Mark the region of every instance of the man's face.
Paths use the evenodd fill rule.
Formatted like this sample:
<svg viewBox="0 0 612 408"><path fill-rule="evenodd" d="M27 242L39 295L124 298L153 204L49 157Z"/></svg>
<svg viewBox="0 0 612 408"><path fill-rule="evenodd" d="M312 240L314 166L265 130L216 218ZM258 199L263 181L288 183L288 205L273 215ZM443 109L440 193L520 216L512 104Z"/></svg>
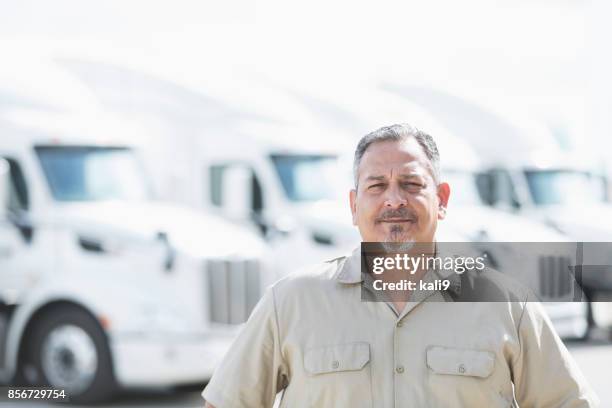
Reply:
<svg viewBox="0 0 612 408"><path fill-rule="evenodd" d="M442 183L437 187L432 174L431 165L423 150L415 138L409 138L403 141L391 141L377 142L370 145L364 154L359 166L358 189L350 192L350 202L354 225L358 226L363 242L434 242L437 222L445 217L450 190L448 184Z"/></svg>

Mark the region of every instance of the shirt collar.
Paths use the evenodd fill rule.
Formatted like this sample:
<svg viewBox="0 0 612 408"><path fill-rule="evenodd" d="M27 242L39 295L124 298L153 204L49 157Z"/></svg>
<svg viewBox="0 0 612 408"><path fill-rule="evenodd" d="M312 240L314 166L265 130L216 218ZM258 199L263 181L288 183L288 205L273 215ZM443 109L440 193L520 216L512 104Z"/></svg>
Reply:
<svg viewBox="0 0 612 408"><path fill-rule="evenodd" d="M344 262L340 267L337 272L335 276L336 280L342 283L349 284L359 283L363 281L363 278L361 272L361 246L359 246L353 250L352 253L347 255Z"/></svg>

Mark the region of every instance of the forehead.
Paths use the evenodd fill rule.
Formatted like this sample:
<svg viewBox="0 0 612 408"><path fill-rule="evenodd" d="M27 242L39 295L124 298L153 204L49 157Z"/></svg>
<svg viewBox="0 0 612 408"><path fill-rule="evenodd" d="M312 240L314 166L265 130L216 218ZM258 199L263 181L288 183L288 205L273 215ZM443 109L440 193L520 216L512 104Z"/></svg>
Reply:
<svg viewBox="0 0 612 408"><path fill-rule="evenodd" d="M393 170L402 174L408 173L415 174L427 175L431 176L433 172L430 162L422 148L415 138L408 138L401 141L388 141L376 142L370 145L365 152L359 165L359 179L371 176L386 176Z"/></svg>

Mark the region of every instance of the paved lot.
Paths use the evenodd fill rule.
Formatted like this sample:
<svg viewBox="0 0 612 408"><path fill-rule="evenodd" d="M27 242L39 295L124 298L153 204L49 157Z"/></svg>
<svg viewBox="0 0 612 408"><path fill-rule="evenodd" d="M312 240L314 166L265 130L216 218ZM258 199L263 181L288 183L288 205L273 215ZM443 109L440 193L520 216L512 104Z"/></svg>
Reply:
<svg viewBox="0 0 612 408"><path fill-rule="evenodd" d="M576 342L568 342L567 345L587 378L601 399L601 407L612 407L612 390L610 378L612 377L612 342L600 340L592 340L586 343ZM114 408L137 408L160 407L187 408L202 407L203 403L199 390L143 390L130 392L118 397L116 401L106 406ZM12 404L12 405L0 403L0 407L9 407L37 408L48 407L49 404L32 403ZM60 407L64 404L56 404L52 407Z"/></svg>
<svg viewBox="0 0 612 408"><path fill-rule="evenodd" d="M587 343L568 343L567 345L589 382L601 399L601 407L612 407L612 382L610 379L612 376L612 344L608 341L591 341Z"/></svg>

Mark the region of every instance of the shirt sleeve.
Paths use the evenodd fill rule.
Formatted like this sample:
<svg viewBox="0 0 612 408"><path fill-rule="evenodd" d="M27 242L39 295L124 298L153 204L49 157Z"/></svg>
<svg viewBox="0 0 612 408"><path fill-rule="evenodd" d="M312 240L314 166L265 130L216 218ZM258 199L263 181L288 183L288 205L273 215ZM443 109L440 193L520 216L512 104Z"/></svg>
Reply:
<svg viewBox="0 0 612 408"><path fill-rule="evenodd" d="M520 345L520 352L513 362L513 380L515 388L515 397L520 407L557 408L598 407L600 403L598 398L593 392L573 358L555 331L549 318L542 304L529 297L525 303L518 327L518 333Z"/></svg>
<svg viewBox="0 0 612 408"><path fill-rule="evenodd" d="M287 370L280 351L279 331L273 287L267 290L254 309L241 331L215 371L211 380L203 391L202 395L206 401L218 408L252 408L272 407L277 393L287 386Z"/></svg>

